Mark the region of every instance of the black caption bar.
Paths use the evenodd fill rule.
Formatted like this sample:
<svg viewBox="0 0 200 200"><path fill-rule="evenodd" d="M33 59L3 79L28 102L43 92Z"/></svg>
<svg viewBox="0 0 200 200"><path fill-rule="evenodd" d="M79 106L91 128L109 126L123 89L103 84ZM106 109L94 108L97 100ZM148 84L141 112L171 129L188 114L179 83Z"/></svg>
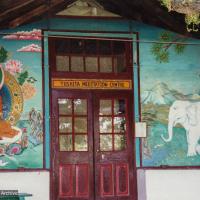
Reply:
<svg viewBox="0 0 200 200"><path fill-rule="evenodd" d="M18 194L18 190L0 190L0 196L17 196Z"/></svg>

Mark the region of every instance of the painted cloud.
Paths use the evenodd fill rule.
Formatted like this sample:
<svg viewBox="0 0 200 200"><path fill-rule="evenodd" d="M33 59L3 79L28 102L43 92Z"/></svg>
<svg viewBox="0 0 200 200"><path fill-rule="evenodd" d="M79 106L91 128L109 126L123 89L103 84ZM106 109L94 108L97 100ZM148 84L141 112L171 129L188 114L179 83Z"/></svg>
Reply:
<svg viewBox="0 0 200 200"><path fill-rule="evenodd" d="M35 44L31 44L27 46L25 46L17 50L19 52L41 52L41 47L39 45Z"/></svg>
<svg viewBox="0 0 200 200"><path fill-rule="evenodd" d="M41 40L41 30L39 29L34 29L31 31L20 31L7 35L4 36L3 39L16 40Z"/></svg>

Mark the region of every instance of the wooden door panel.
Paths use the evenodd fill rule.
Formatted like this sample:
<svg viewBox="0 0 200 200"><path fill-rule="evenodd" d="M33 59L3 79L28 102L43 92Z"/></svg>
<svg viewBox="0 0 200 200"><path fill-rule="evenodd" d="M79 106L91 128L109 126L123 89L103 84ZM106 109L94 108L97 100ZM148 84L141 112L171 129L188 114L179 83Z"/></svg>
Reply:
<svg viewBox="0 0 200 200"><path fill-rule="evenodd" d="M99 165L100 169L100 196L103 197L114 196L114 187L112 186L114 186L113 182L114 184L113 175L113 165L111 164L101 164L103 165Z"/></svg>
<svg viewBox="0 0 200 200"><path fill-rule="evenodd" d="M81 164L73 165L70 164L66 165L60 166L59 171L59 197L65 199L73 197L74 198L80 198L80 199L84 198L84 199L89 197L89 168L88 164Z"/></svg>
<svg viewBox="0 0 200 200"><path fill-rule="evenodd" d="M65 166L60 165L59 170L59 197L72 197L74 196L73 185L74 185L73 176L74 172L73 174L74 169L72 168L75 166L71 165L63 165Z"/></svg>
<svg viewBox="0 0 200 200"><path fill-rule="evenodd" d="M59 158L61 164L62 163L78 163L76 162L85 163L89 160L89 155L86 154L88 153L82 152L77 155L77 153L73 152L69 152L68 155L68 157L66 157L64 152L60 152L60 154L58 158Z"/></svg>
<svg viewBox="0 0 200 200"><path fill-rule="evenodd" d="M129 167L128 163L119 163L121 164L116 164L116 177L115 175L116 181L116 195L119 196L128 196L129 194Z"/></svg>
<svg viewBox="0 0 200 200"><path fill-rule="evenodd" d="M52 97L52 102L53 106L52 110L54 118L56 123L52 123L52 154L54 155L52 159L53 176L52 180L53 200L93 200L94 196L93 189L93 184L94 180L93 173L93 127L91 99L91 95L89 92L77 91L71 92L73 91L60 90L62 91L53 91Z"/></svg>
<svg viewBox="0 0 200 200"><path fill-rule="evenodd" d="M100 185L99 183L100 191L99 189L100 195L102 198L107 197L112 197L116 196L120 197L125 196L129 196L129 167L128 163L123 163L117 164L119 163L113 164L115 163L111 163L107 164L99 164L97 168L97 171L100 171Z"/></svg>
<svg viewBox="0 0 200 200"><path fill-rule="evenodd" d="M97 187L96 190L96 200L136 200L136 195L134 195L134 189L136 185L133 178L133 149L132 120L133 112L132 101L130 92L122 91L118 92L118 91L107 92L96 92L95 95L94 116L95 155L95 164L96 168L95 172L96 176L95 182Z"/></svg>
<svg viewBox="0 0 200 200"><path fill-rule="evenodd" d="M76 165L76 196L79 197L88 197L89 195L89 168L88 164L79 164L81 165Z"/></svg>

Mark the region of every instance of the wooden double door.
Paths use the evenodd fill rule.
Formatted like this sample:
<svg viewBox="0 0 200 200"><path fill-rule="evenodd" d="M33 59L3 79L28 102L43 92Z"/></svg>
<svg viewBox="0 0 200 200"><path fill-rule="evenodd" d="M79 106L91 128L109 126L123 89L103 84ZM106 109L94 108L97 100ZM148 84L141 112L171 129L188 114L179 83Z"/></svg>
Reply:
<svg viewBox="0 0 200 200"><path fill-rule="evenodd" d="M54 200L137 200L136 183L133 136L133 101L131 91L105 91L56 90L52 90L52 112L51 131L52 129L51 156L52 169L51 178L51 199Z"/></svg>

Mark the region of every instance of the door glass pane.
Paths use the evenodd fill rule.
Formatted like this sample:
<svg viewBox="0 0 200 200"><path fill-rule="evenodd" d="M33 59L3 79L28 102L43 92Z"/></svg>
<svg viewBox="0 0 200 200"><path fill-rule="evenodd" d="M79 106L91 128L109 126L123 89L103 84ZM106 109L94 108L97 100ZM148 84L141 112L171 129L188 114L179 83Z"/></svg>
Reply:
<svg viewBox="0 0 200 200"><path fill-rule="evenodd" d="M73 103L74 101L74 114L77 115L87 115L87 100L83 99L74 99Z"/></svg>
<svg viewBox="0 0 200 200"><path fill-rule="evenodd" d="M78 39L70 39L70 43L71 53L74 54L83 54L84 46L84 40Z"/></svg>
<svg viewBox="0 0 200 200"><path fill-rule="evenodd" d="M99 41L99 54L102 55L111 55L112 53L111 45L111 41L104 40L100 40L102 41Z"/></svg>
<svg viewBox="0 0 200 200"><path fill-rule="evenodd" d="M69 57L67 56L56 56L56 70L59 71L69 71Z"/></svg>
<svg viewBox="0 0 200 200"><path fill-rule="evenodd" d="M59 117L59 132L62 133L68 133L72 132L72 118L70 117Z"/></svg>
<svg viewBox="0 0 200 200"><path fill-rule="evenodd" d="M89 53L89 55L93 55L97 54L97 41L95 40L85 40L85 52L88 56Z"/></svg>
<svg viewBox="0 0 200 200"><path fill-rule="evenodd" d="M126 146L126 144L125 135L121 135L115 134L114 137L114 149L117 150L124 150Z"/></svg>
<svg viewBox="0 0 200 200"><path fill-rule="evenodd" d="M69 40L62 38L58 39L56 39L55 42L55 48L57 55L59 53L63 53L68 54L70 49L69 46Z"/></svg>
<svg viewBox="0 0 200 200"><path fill-rule="evenodd" d="M99 117L99 121L100 133L111 133L112 131L112 117Z"/></svg>
<svg viewBox="0 0 200 200"><path fill-rule="evenodd" d="M114 58L114 71L117 72L125 72L126 71L125 60L125 56L123 55L116 55Z"/></svg>
<svg viewBox="0 0 200 200"><path fill-rule="evenodd" d="M124 54L125 52L125 42L123 41L113 41L113 52L115 55L118 54Z"/></svg>
<svg viewBox="0 0 200 200"><path fill-rule="evenodd" d="M125 110L126 106L125 101L124 99L115 99L114 102L114 113L115 115L120 114L125 114Z"/></svg>
<svg viewBox="0 0 200 200"><path fill-rule="evenodd" d="M103 151L111 151L112 149L112 135L110 134L108 135L100 135L100 150Z"/></svg>
<svg viewBox="0 0 200 200"><path fill-rule="evenodd" d="M88 143L87 140L87 135L76 135L75 138L75 151L87 151L88 148L87 143Z"/></svg>
<svg viewBox="0 0 200 200"><path fill-rule="evenodd" d="M72 113L72 103L71 99L58 99L59 109L59 114L62 115L71 115Z"/></svg>
<svg viewBox="0 0 200 200"><path fill-rule="evenodd" d="M85 60L86 68L86 72L98 72L98 62L97 57L86 57Z"/></svg>
<svg viewBox="0 0 200 200"><path fill-rule="evenodd" d="M125 117L114 117L114 132L117 133L124 133L126 130L126 121Z"/></svg>
<svg viewBox="0 0 200 200"><path fill-rule="evenodd" d="M102 115L112 115L112 101L110 100L100 100L100 110L99 114Z"/></svg>
<svg viewBox="0 0 200 200"><path fill-rule="evenodd" d="M60 151L72 151L72 135L60 135L59 137L59 141Z"/></svg>
<svg viewBox="0 0 200 200"><path fill-rule="evenodd" d="M74 123L75 133L87 133L87 117L78 117L74 118Z"/></svg>
<svg viewBox="0 0 200 200"><path fill-rule="evenodd" d="M112 57L100 57L100 72L112 72Z"/></svg>
<svg viewBox="0 0 200 200"><path fill-rule="evenodd" d="M83 72L84 71L84 67L83 58L82 56L71 56L71 71L74 72Z"/></svg>

